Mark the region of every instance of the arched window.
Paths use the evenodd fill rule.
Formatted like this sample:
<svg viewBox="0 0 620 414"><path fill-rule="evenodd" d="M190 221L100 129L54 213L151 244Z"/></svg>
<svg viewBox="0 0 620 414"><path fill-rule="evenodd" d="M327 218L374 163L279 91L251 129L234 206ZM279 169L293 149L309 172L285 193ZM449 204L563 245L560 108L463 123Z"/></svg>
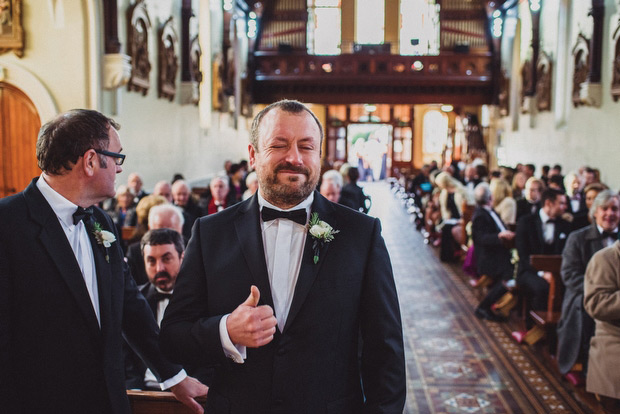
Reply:
<svg viewBox="0 0 620 414"><path fill-rule="evenodd" d="M339 55L341 52L340 46L341 32L341 5L340 0L308 0L308 12L307 37L308 53L318 55Z"/></svg>
<svg viewBox="0 0 620 414"><path fill-rule="evenodd" d="M423 154L425 159L426 160L427 156L429 160L436 159L440 156L447 141L449 131L448 128L448 116L439 110L430 110L423 116Z"/></svg>

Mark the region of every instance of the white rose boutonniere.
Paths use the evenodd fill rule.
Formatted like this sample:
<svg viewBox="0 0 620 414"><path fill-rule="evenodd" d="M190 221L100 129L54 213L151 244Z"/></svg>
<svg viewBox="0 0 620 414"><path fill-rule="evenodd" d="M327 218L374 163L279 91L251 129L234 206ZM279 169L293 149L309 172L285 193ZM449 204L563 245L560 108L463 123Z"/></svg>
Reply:
<svg viewBox="0 0 620 414"><path fill-rule="evenodd" d="M308 230L313 239L313 249L314 255L313 260L316 265L319 260L319 253L324 244L330 242L334 239L334 235L340 231L334 229L327 223L319 219L318 213L312 213L311 218L308 224Z"/></svg>
<svg viewBox="0 0 620 414"><path fill-rule="evenodd" d="M95 221L93 225L93 233L98 243L104 247L106 256L105 257L107 262L109 263L109 259L108 248L111 247L111 244L116 241L115 235L111 232L102 229L101 224Z"/></svg>

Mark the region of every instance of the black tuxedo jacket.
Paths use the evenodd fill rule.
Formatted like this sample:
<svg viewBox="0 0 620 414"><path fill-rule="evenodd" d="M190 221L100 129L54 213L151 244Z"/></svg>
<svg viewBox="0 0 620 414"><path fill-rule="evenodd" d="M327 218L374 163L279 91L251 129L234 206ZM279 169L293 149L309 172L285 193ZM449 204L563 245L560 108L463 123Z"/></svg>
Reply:
<svg viewBox="0 0 620 414"><path fill-rule="evenodd" d="M146 389L146 385L144 381L145 372L148 367L135 351L133 351L126 343L125 348L125 376L127 389ZM145 298L155 318L156 319L159 302L156 289L150 282L138 287ZM212 370L204 367L198 368L188 366L184 366L187 374L197 379L204 384L209 386L212 374ZM157 390L160 390L158 386Z"/></svg>
<svg viewBox="0 0 620 414"><path fill-rule="evenodd" d="M273 305L259 220L259 208L256 196L214 215L201 218L194 227L172 298L162 323L162 347L169 357L179 363L198 363L216 367L207 399L207 410L210 414L229 413L300 413L317 414L402 413L406 392L401 320L390 260L382 237L379 220L330 202L315 191L312 211L340 233L320 250L318 265L313 263L312 240L310 235L306 240L301 267L292 303L283 332L277 331L274 340L265 346L247 350L246 362L238 365L224 355L219 333L220 319L245 301L252 285L256 285L261 293L259 305Z"/></svg>
<svg viewBox="0 0 620 414"><path fill-rule="evenodd" d="M513 269L510 251L503 244L498 235L500 229L497 225L488 211L481 207L477 207L472 218L472 232L478 275L486 275L495 279L509 279L512 275Z"/></svg>
<svg viewBox="0 0 620 414"><path fill-rule="evenodd" d="M165 361L158 348L158 329L148 305L138 290L123 259L120 243L114 242L108 250L109 262L105 258L104 247L98 244L90 231L97 273L101 322L100 328L76 258L57 217L35 184L36 178L23 192L0 200L0 399L3 413L130 413L130 408L125 389L122 347L124 335L164 380L176 374L181 367ZM106 230L115 232L115 225L101 209L95 207L94 218Z"/></svg>
<svg viewBox="0 0 620 414"><path fill-rule="evenodd" d="M556 219L553 244L547 246L544 240L542 221L538 212L523 217L517 222L516 235L516 246L519 257L517 276L525 272L538 273L530 264L530 255L535 254L542 254L557 255L562 254L563 249L571 229L571 224L565 220L560 218Z"/></svg>

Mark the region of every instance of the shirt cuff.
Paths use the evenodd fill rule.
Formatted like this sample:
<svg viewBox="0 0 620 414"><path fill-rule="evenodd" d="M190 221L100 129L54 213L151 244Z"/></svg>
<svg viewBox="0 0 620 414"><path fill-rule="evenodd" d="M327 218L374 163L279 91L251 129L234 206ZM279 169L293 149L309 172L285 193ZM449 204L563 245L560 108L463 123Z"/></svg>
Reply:
<svg viewBox="0 0 620 414"><path fill-rule="evenodd" d="M230 338L226 326L227 317L231 314L227 314L221 318L220 322L219 327L220 338L223 350L226 356L234 361L235 363L242 364L247 357L246 351L246 347L242 345L234 345Z"/></svg>
<svg viewBox="0 0 620 414"><path fill-rule="evenodd" d="M185 370L181 368L181 371L177 374L171 378L159 384L162 391L170 388L174 386L179 384L181 382L186 378L187 378L187 374Z"/></svg>

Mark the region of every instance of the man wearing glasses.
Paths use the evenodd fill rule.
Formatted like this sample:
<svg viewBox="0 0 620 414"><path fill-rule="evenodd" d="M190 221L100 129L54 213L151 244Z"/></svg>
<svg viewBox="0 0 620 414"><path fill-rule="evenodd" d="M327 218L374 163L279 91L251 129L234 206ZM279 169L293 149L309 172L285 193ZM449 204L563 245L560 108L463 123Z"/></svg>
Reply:
<svg viewBox="0 0 620 414"><path fill-rule="evenodd" d="M114 183L125 159L116 122L95 111L87 110L72 110L57 117L42 127L36 145L37 160L42 172L23 192L0 200L0 368L0 399L6 412L17 413L59 412L74 413L130 413L130 408L125 389L122 348L124 336L157 376L163 390L169 388L177 398L199 413L203 410L193 397L207 394L206 386L185 374L181 367L165 360L159 351L157 326L147 302L139 292L124 261L118 235L111 219L95 204L115 194Z"/></svg>

